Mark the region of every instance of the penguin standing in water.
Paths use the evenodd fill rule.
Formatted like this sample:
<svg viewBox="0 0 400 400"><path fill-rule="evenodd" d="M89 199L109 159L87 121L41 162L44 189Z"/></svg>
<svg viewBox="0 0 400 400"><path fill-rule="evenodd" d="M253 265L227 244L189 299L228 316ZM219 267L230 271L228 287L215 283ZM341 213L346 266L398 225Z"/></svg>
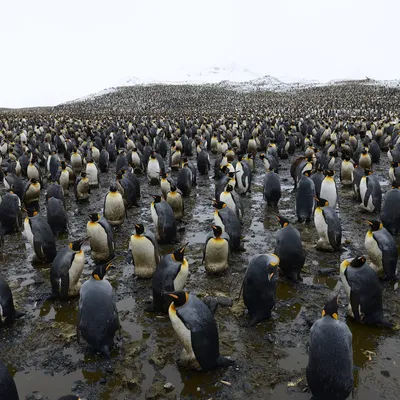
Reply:
<svg viewBox="0 0 400 400"><path fill-rule="evenodd" d="M62 200L54 197L50 197L47 202L47 220L53 232L56 236L61 233L68 232L68 215L64 207Z"/></svg>
<svg viewBox="0 0 400 400"><path fill-rule="evenodd" d="M151 204L151 213L154 224L156 228L156 237L157 241L165 243L170 243L176 240L177 232L176 225L176 221L173 209L171 207L161 196L157 195L151 195L155 199Z"/></svg>
<svg viewBox="0 0 400 400"><path fill-rule="evenodd" d="M365 239L365 247L370 261L370 265L376 272L378 274L384 273L385 277L389 280L397 280L396 274L398 255L396 242L392 235L384 228L382 223L378 220L367 220L367 222L370 226L370 228L366 234Z"/></svg>
<svg viewBox="0 0 400 400"><path fill-rule="evenodd" d="M241 238L241 225L240 221L235 212L228 207L224 202L219 201L213 203L215 208L214 215L214 225L221 227L223 232L226 232L229 236L230 239L229 242L231 250L236 251L243 251L243 246L240 242Z"/></svg>
<svg viewBox="0 0 400 400"><path fill-rule="evenodd" d="M89 200L90 196L90 185L89 180L86 174L86 172L82 172L81 175L76 178L74 189L76 201L85 201Z"/></svg>
<svg viewBox="0 0 400 400"><path fill-rule="evenodd" d="M279 257L274 254L260 254L252 257L250 261L244 277L243 286L243 297L245 306L247 307L250 319L250 327L262 321L271 317L271 313L276 304L276 282L278 273Z"/></svg>
<svg viewBox="0 0 400 400"><path fill-rule="evenodd" d="M83 243L88 238L84 238L69 243L69 246L65 247L59 251L51 266L50 273L50 279L52 287L52 298L59 298L62 300L66 300L70 297L76 296L80 293L81 284L79 280L83 271L85 260L85 256L81 247Z"/></svg>
<svg viewBox="0 0 400 400"><path fill-rule="evenodd" d="M184 246L176 250L171 254L164 256L160 261L153 276L152 282L153 302L153 311L167 313L172 299L165 298L164 293L183 290L186 283L189 272L189 265L187 260L184 256L185 249L187 245L186 243Z"/></svg>
<svg viewBox="0 0 400 400"><path fill-rule="evenodd" d="M382 192L380 184L379 179L371 170L365 170L365 176L363 176L360 182L360 193L362 204L361 202L361 207L366 210L370 212L380 212L381 208Z"/></svg>
<svg viewBox="0 0 400 400"><path fill-rule="evenodd" d="M306 170L303 174L299 182L296 192L296 212L299 223L304 221L309 222L313 213L315 203L314 198L316 194L315 191L315 186L314 182L310 178L310 171Z"/></svg>
<svg viewBox="0 0 400 400"><path fill-rule="evenodd" d="M315 322L311 328L310 334L309 357L306 373L307 381L310 390L315 399L325 399L329 400L338 399L347 399L353 389L354 380L353 375L353 363L352 334L347 325L343 322L339 321L338 310L338 295L334 298L327 302L322 312L322 317Z"/></svg>
<svg viewBox="0 0 400 400"><path fill-rule="evenodd" d="M140 278L151 278L155 272L159 259L157 244L154 234L151 232L146 230L142 224L135 224L135 234L130 237L130 248L132 255L134 267L134 274Z"/></svg>
<svg viewBox="0 0 400 400"><path fill-rule="evenodd" d="M121 194L117 190L116 185L111 185L110 189L105 198L104 207L104 216L107 220L111 226L117 226L121 225L124 221L126 216L126 211L123 198Z"/></svg>
<svg viewBox="0 0 400 400"><path fill-rule="evenodd" d="M24 231L23 233L32 247L37 258L42 261L49 262L53 261L57 253L55 240L53 232L46 219L35 211L28 210L28 215L25 219L24 224Z"/></svg>
<svg viewBox="0 0 400 400"><path fill-rule="evenodd" d="M3 234L7 234L16 232L20 231L22 225L21 202L18 196L14 194L12 190L8 190L10 191L6 193L1 197L0 208L0 223L2 227Z"/></svg>
<svg viewBox="0 0 400 400"><path fill-rule="evenodd" d="M335 210L338 201L338 197L336 184L334 178L334 171L332 170L326 170L324 173L325 177L322 183L320 193L320 198L324 198L328 201L330 206Z"/></svg>
<svg viewBox="0 0 400 400"><path fill-rule="evenodd" d="M343 186L351 186L353 183L353 177L354 165L351 161L349 156L347 155L343 155L342 158L341 166L340 171L340 179Z"/></svg>
<svg viewBox="0 0 400 400"><path fill-rule="evenodd" d="M9 372L6 365L0 360L0 398L6 400L19 400L17 388L13 378Z"/></svg>
<svg viewBox="0 0 400 400"><path fill-rule="evenodd" d="M319 236L319 239L317 243L317 248L323 250L335 251L340 249L341 245L342 231L340 220L337 214L326 199L320 198L314 198L317 202L317 206L314 213L314 223Z"/></svg>
<svg viewBox="0 0 400 400"><path fill-rule="evenodd" d="M115 247L114 234L111 226L108 221L97 213L93 213L89 215L90 220L87 224L87 235L90 239L91 257L95 262L104 262L114 258Z"/></svg>
<svg viewBox="0 0 400 400"><path fill-rule="evenodd" d="M212 227L212 232L209 233L206 239L203 255L203 263L205 263L205 268L207 272L212 274L224 272L228 268L229 250L229 236L226 232L222 232L222 227L214 225Z"/></svg>
<svg viewBox="0 0 400 400"><path fill-rule="evenodd" d="M110 350L113 345L114 338L116 331L121 329L115 301L115 294L109 281L104 278L108 270L112 265L110 263L96 266L92 273L91 277L83 284L80 290L80 296L77 320L77 338L79 343L81 333L93 351L102 353L106 358L110 358Z"/></svg>
<svg viewBox="0 0 400 400"><path fill-rule="evenodd" d="M349 301L348 312L349 316L355 319L357 322L372 325L387 327L393 327L393 324L385 320L383 313L382 298L382 288L377 275L373 269L367 264L364 256L356 256L355 258L342 261L340 268L340 277L345 289Z"/></svg>
<svg viewBox="0 0 400 400"><path fill-rule="evenodd" d="M269 206L277 208L278 207L278 203L281 197L281 185L279 175L272 170L268 170L265 175L263 179L263 197L267 204Z"/></svg>
<svg viewBox="0 0 400 400"><path fill-rule="evenodd" d="M241 222L241 219L242 221L244 209L243 211L243 205L240 196L233 190L233 186L228 183L224 191L221 193L219 197L220 201L225 203L231 210L235 212L235 213Z"/></svg>
<svg viewBox="0 0 400 400"><path fill-rule="evenodd" d="M184 203L182 193L174 184L171 184L171 186L170 190L167 194L166 199L167 202L171 207L174 213L176 221L179 221L183 219L184 213Z"/></svg>
<svg viewBox="0 0 400 400"><path fill-rule="evenodd" d="M287 219L281 216L277 216L277 219L281 226L281 229L277 232L276 237L275 253L279 259L279 267L284 276L295 282L301 280L300 274L305 262L305 253L303 248L300 234L298 230L291 225Z"/></svg>
<svg viewBox="0 0 400 400"><path fill-rule="evenodd" d="M15 310L12 292L8 284L4 278L0 274L0 328L4 324L8 324L13 322L17 318L21 317L24 314ZM1 381L0 384L1 387ZM0 392L1 395L1 389Z"/></svg>
<svg viewBox="0 0 400 400"><path fill-rule="evenodd" d="M400 229L400 206L399 208L400 200L400 181L392 184L392 189L385 194L382 208L380 217L384 227L393 235L391 236L397 236Z"/></svg>
<svg viewBox="0 0 400 400"><path fill-rule="evenodd" d="M193 369L200 369L205 371L220 367L226 367L234 364L233 360L220 356L219 347L219 338L217 325L213 315L207 305L195 296L183 291L176 291L164 294L171 302L168 311L170 320L175 331L183 346L181 355L179 361L180 364Z"/></svg>

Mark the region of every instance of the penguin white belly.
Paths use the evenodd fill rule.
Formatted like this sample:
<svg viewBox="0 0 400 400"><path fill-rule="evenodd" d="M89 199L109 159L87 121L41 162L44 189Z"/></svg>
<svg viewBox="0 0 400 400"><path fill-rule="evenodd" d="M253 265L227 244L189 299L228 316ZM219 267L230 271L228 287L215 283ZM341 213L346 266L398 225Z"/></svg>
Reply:
<svg viewBox="0 0 400 400"><path fill-rule="evenodd" d="M93 147L92 150L92 154L93 160L97 163L99 162L100 154L99 150L95 147Z"/></svg>
<svg viewBox="0 0 400 400"><path fill-rule="evenodd" d="M319 235L319 239L318 244L324 246L329 246L328 227L328 226L323 215L322 209L318 207L315 210L314 217L314 221L316 229Z"/></svg>
<svg viewBox="0 0 400 400"><path fill-rule="evenodd" d="M366 177L364 177L361 179L360 186L360 191L361 201L362 199L361 207L366 210L371 212L374 211L375 206L373 205L372 198L372 194L370 194L367 200L367 206L364 206L365 198L367 190L367 184Z"/></svg>
<svg viewBox="0 0 400 400"><path fill-rule="evenodd" d="M183 264L182 262L180 270L174 280L174 290L176 291L182 291L186 283L189 272L189 265L186 259L184 259Z"/></svg>
<svg viewBox="0 0 400 400"><path fill-rule="evenodd" d="M109 258L109 251L108 244L107 235L105 231L101 225L96 222L88 222L87 227L87 234L90 238L91 255L94 260L101 260Z"/></svg>
<svg viewBox="0 0 400 400"><path fill-rule="evenodd" d="M236 166L236 174L235 178L237 181L238 192L240 193L244 193L246 190L242 182L242 177L244 172L240 164L238 163ZM239 168L238 166L239 164Z"/></svg>
<svg viewBox="0 0 400 400"><path fill-rule="evenodd" d="M67 170L63 170L61 173L60 178L60 184L62 187L64 191L64 195L67 190L68 190L69 182L69 173Z"/></svg>
<svg viewBox="0 0 400 400"><path fill-rule="evenodd" d="M152 203L151 206L151 214L153 222L156 228L156 231L158 231L158 215L154 205L154 203Z"/></svg>
<svg viewBox="0 0 400 400"><path fill-rule="evenodd" d="M220 217L218 212L216 210L214 213L214 225L222 227L221 228L223 233L224 231L225 233L225 227L223 223L221 218Z"/></svg>
<svg viewBox="0 0 400 400"><path fill-rule="evenodd" d="M177 151L176 152L172 154L171 159L171 168L178 168L180 164L181 158L181 153Z"/></svg>
<svg viewBox="0 0 400 400"><path fill-rule="evenodd" d="M227 240L220 238L211 238L207 243L206 247L205 256L205 267L208 272L215 273L221 272L227 269L228 267L229 244L228 244Z"/></svg>
<svg viewBox="0 0 400 400"><path fill-rule="evenodd" d="M80 155L78 154L73 153L71 156L71 165L73 170L75 174L79 174L81 172L82 168L82 160Z"/></svg>
<svg viewBox="0 0 400 400"><path fill-rule="evenodd" d="M175 332L179 338L186 352L183 357L186 361L190 362L192 360L196 360L193 350L191 342L191 330L187 329L182 320L177 316L175 308L172 303L169 309L169 316L173 327Z"/></svg>
<svg viewBox="0 0 400 400"><path fill-rule="evenodd" d="M37 169L34 165L28 165L27 170L27 175L28 179L35 179L39 180L39 173Z"/></svg>
<svg viewBox="0 0 400 400"><path fill-rule="evenodd" d="M171 188L171 186L170 182L166 179L161 179L160 186L163 196L164 195L165 197L170 190Z"/></svg>
<svg viewBox="0 0 400 400"><path fill-rule="evenodd" d="M250 139L248 143L248 147L247 151L250 153L256 153L257 151L257 145L255 140L254 139Z"/></svg>
<svg viewBox="0 0 400 400"><path fill-rule="evenodd" d="M9 190L11 187L7 180L4 178L3 179L3 183L5 187L6 190Z"/></svg>
<svg viewBox="0 0 400 400"><path fill-rule="evenodd" d="M374 237L371 231L368 231L365 237L365 247L367 251L367 253L370 259L370 266L378 273L383 272L382 253L382 252L379 247L377 242Z"/></svg>
<svg viewBox="0 0 400 400"><path fill-rule="evenodd" d="M220 196L220 201L224 202L227 206L228 207L236 213L236 205L230 193L223 192Z"/></svg>
<svg viewBox="0 0 400 400"><path fill-rule="evenodd" d="M23 234L27 239L29 243L32 247L33 249L34 237L29 221L29 218L25 218L24 223L24 229Z"/></svg>
<svg viewBox="0 0 400 400"><path fill-rule="evenodd" d="M351 307L350 300L351 288L345 276L345 267L344 269L341 265L340 268L340 277L344 287L345 293L346 291L347 298L349 302L348 307L348 315L353 318L354 318L354 314Z"/></svg>
<svg viewBox="0 0 400 400"><path fill-rule="evenodd" d="M159 179L160 168L158 160L150 158L148 163L147 170L147 175L149 180L153 180L153 179L158 181Z"/></svg>
<svg viewBox="0 0 400 400"><path fill-rule="evenodd" d="M353 181L353 175L354 167L352 163L350 162L343 162L341 168L341 180L343 185L351 185Z"/></svg>
<svg viewBox="0 0 400 400"><path fill-rule="evenodd" d="M109 192L106 197L104 209L104 216L112 226L119 225L123 223L125 219L125 207L122 195L118 192L115 193Z"/></svg>
<svg viewBox="0 0 400 400"><path fill-rule="evenodd" d="M133 152L131 157L132 163L134 166L135 167L140 167L141 161L140 163L140 158L138 154L139 153Z"/></svg>
<svg viewBox="0 0 400 400"><path fill-rule="evenodd" d="M84 269L85 259L84 253L81 249L78 253L76 253L73 261L70 267L69 272L69 285L68 296L74 296L78 295L81 287L81 282L80 284L79 279Z"/></svg>
<svg viewBox="0 0 400 400"><path fill-rule="evenodd" d="M86 167L86 173L89 180L90 187L91 186L95 186L99 184L98 179L98 174L97 167L92 163L88 163Z"/></svg>
<svg viewBox="0 0 400 400"><path fill-rule="evenodd" d="M77 186L77 190L78 198L81 199L85 199L89 197L90 196L89 191L89 180L86 178L82 178L78 184Z"/></svg>
<svg viewBox="0 0 400 400"><path fill-rule="evenodd" d="M337 200L337 193L335 183L332 179L324 179L321 184L320 197L326 199L329 203L330 206L334 209L336 208Z"/></svg>
<svg viewBox="0 0 400 400"><path fill-rule="evenodd" d="M394 169L393 167L390 167L389 172L389 178L392 184L396 179L395 176Z"/></svg>
<svg viewBox="0 0 400 400"><path fill-rule="evenodd" d="M130 242L131 250L134 262L134 272L136 276L143 278L149 278L153 275L156 268L156 264L155 251L153 243L147 238L143 236L132 235Z"/></svg>
<svg viewBox="0 0 400 400"><path fill-rule="evenodd" d="M183 217L183 200L179 193L178 195L177 193L173 194L173 196L170 192L167 196L167 201L168 203L171 207L174 213L176 221L177 220L181 220Z"/></svg>
<svg viewBox="0 0 400 400"><path fill-rule="evenodd" d="M25 194L25 202L30 203L35 201L39 201L40 193L40 188L39 184L30 184Z"/></svg>
<svg viewBox="0 0 400 400"><path fill-rule="evenodd" d="M226 143L222 143L221 146L221 152L223 153L227 151L228 149L228 144Z"/></svg>

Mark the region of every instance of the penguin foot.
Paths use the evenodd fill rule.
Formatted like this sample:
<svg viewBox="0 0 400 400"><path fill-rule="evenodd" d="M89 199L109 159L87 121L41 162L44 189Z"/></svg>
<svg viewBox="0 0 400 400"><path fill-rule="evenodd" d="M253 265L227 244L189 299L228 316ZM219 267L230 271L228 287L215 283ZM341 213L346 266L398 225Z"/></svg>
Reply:
<svg viewBox="0 0 400 400"><path fill-rule="evenodd" d="M217 368L226 368L232 366L236 364L236 362L235 360L230 358L231 357L226 357L220 356L217 360L216 364Z"/></svg>

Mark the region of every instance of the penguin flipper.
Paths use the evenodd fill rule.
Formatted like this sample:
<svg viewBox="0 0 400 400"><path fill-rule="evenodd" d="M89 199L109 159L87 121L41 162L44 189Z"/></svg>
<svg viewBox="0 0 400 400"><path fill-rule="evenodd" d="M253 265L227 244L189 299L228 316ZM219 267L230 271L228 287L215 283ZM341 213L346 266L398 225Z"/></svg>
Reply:
<svg viewBox="0 0 400 400"><path fill-rule="evenodd" d="M370 186L368 186L368 177L366 178L367 182L367 190L364 197L363 201L364 207L367 207L368 205L368 200L371 195L372 195L372 187Z"/></svg>
<svg viewBox="0 0 400 400"><path fill-rule="evenodd" d="M67 300L68 298L68 294L70 282L69 277L69 273L62 275L60 279L61 279L60 298L63 300Z"/></svg>
<svg viewBox="0 0 400 400"><path fill-rule="evenodd" d="M361 321L360 308L360 296L357 294L352 290L351 289L350 296L350 302L354 317L354 319L358 322L363 322Z"/></svg>
<svg viewBox="0 0 400 400"><path fill-rule="evenodd" d="M213 326L209 326L207 331L191 331L191 341L194 354L203 371L206 371L214 368L217 366L217 362L220 357L219 352L218 333L210 334L209 329L213 329Z"/></svg>

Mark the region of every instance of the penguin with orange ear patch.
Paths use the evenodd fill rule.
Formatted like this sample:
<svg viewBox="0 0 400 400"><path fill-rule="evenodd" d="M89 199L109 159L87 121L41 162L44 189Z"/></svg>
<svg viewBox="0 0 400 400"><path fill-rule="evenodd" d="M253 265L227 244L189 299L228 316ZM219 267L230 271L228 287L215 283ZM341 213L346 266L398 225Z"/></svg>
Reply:
<svg viewBox="0 0 400 400"><path fill-rule="evenodd" d="M115 299L115 293L109 281L104 278L112 263L97 265L93 271L91 276L82 286L80 292L80 297L77 320L77 338L79 343L81 333L93 351L102 353L107 358L109 358L115 334L121 328L118 316Z"/></svg>

